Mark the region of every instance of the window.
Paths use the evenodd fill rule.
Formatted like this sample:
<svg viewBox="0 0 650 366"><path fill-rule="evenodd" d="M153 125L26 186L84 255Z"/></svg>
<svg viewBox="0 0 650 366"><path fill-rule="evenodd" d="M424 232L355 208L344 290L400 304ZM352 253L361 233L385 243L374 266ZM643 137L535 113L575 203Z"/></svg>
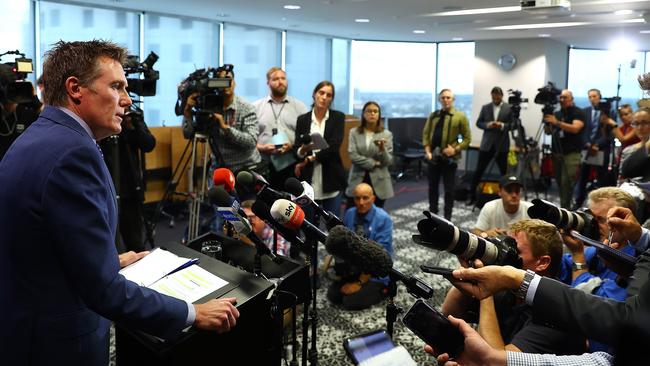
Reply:
<svg viewBox="0 0 650 366"><path fill-rule="evenodd" d="M381 105L383 117L427 116L433 109L434 91L436 83L435 67L436 53L436 44L422 43L378 42L370 41L352 41L352 82L354 102L353 109L355 115L360 116L361 109L366 102L371 100L376 101Z"/></svg>
<svg viewBox="0 0 650 366"><path fill-rule="evenodd" d="M252 102L268 94L268 89L265 76L268 69L274 66L281 66L281 31L256 27L231 24L224 24L224 62L228 64L234 64L236 86L235 93L248 101Z"/></svg>
<svg viewBox="0 0 650 366"><path fill-rule="evenodd" d="M286 41L286 68L290 94L296 98L301 100L308 106L312 104L312 93L314 88L320 81L327 80L332 81L335 87L335 95L337 96L348 85L338 85L331 80L331 62L332 44L331 39L324 36L297 32L287 32Z"/></svg>
<svg viewBox="0 0 650 366"><path fill-rule="evenodd" d="M32 1L9 1L3 3L3 10L0 14L0 24L3 24L0 28L0 54L12 50L18 50L26 55L25 57L30 58L36 61L36 57L33 44L34 38L32 15ZM17 56L13 55L4 55L0 61L3 63L9 62L13 62Z"/></svg>
<svg viewBox="0 0 650 366"><path fill-rule="evenodd" d="M639 75L644 73L645 57L644 52L634 52L622 55L618 52L603 50L571 49L569 55L568 89L572 91L576 106L583 108L589 106L587 94L589 89L594 88L599 89L603 98L616 96L619 75L621 84L620 95L621 99L620 104L629 103L633 105L636 110L636 101L644 96L640 89L637 79Z"/></svg>
<svg viewBox="0 0 650 366"><path fill-rule="evenodd" d="M149 126L172 125L181 125L182 117L175 115L174 109L177 98L177 85L191 73L197 69L209 67L218 67L219 33L219 24L211 22L189 19L146 14L145 19L145 40L144 45L145 57L152 51L161 56L154 68L160 72L160 78L157 83L157 96L144 98L145 120Z"/></svg>
<svg viewBox="0 0 650 366"><path fill-rule="evenodd" d="M351 113L350 106L350 58L351 40L339 39L334 38L332 41L332 81L336 88L336 95L333 104L334 108L344 112L345 113Z"/></svg>
<svg viewBox="0 0 650 366"><path fill-rule="evenodd" d="M452 90L455 96L454 107L461 111L471 120L474 71L474 42L460 42L458 43L440 43L438 46L438 59L437 92L446 88ZM436 109L439 107L436 95Z"/></svg>

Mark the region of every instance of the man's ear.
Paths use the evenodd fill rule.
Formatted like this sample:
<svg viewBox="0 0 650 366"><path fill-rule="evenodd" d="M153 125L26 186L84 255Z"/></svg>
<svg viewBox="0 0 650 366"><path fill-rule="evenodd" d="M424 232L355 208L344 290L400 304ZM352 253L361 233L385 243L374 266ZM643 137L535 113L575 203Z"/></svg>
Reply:
<svg viewBox="0 0 650 366"><path fill-rule="evenodd" d="M537 259L538 263L536 267L535 268L535 272L540 273L546 270L547 270L551 263L551 257L548 255L543 255Z"/></svg>
<svg viewBox="0 0 650 366"><path fill-rule="evenodd" d="M66 79L65 84L66 91L70 99L76 104L80 104L83 94L81 89L82 87L78 78L74 76L71 76Z"/></svg>

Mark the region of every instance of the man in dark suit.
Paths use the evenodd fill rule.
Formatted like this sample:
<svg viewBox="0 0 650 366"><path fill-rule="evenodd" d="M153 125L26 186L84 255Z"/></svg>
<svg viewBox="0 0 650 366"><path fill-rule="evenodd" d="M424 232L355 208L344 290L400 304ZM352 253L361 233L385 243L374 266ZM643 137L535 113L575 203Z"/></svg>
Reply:
<svg viewBox="0 0 650 366"><path fill-rule="evenodd" d="M598 186L596 188L614 184L615 182L607 182L608 167L613 139L613 135L610 128L606 127L605 123L601 122L614 115L614 111L602 111L598 108L601 101L601 92L597 89L590 89L588 92L588 98L590 102L590 106L583 109L583 113L585 120L585 126L582 131L583 151L586 155L582 162L579 176L576 187L576 193L574 209L580 208L586 197L587 193L586 186L590 179L589 179L592 167L595 171ZM587 163L587 157L598 157L602 155L602 161Z"/></svg>
<svg viewBox="0 0 650 366"><path fill-rule="evenodd" d="M43 66L46 107L37 121L16 140L0 164L0 319L0 360L6 365L108 365L110 319L167 339L177 337L182 329L190 325L205 329L228 332L240 314L234 306L235 299L212 300L197 306L141 287L119 275L120 263L115 246L116 204L114 187L96 141L119 132L125 109L131 104L122 65L127 50L105 41L71 42L60 41L48 52Z"/></svg>
<svg viewBox="0 0 650 366"><path fill-rule="evenodd" d="M508 132L512 127L513 123L513 115L510 104L503 102L503 92L500 87L494 86L491 92L492 103L488 103L482 107L476 123L477 127L484 130L481 142L477 165L474 173L470 190L470 204L474 203L476 199L476 191L478 184L491 160L494 159L499 168L502 177L507 173L507 159L510 143Z"/></svg>

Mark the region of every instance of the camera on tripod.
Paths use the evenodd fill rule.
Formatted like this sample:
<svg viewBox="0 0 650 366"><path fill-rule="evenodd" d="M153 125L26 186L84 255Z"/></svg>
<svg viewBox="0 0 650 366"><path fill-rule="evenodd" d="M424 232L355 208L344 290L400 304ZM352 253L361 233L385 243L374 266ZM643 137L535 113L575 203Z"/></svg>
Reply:
<svg viewBox="0 0 650 366"><path fill-rule="evenodd" d="M550 202L540 199L532 199L532 206L528 208L528 215L532 218L540 219L552 224L561 229L566 231L575 230L586 236L595 240L599 240L600 234L597 220L589 210L582 208L576 211L570 211L557 206Z"/></svg>
<svg viewBox="0 0 650 366"><path fill-rule="evenodd" d="M449 221L426 210L423 214L427 217L419 221L417 225L420 235L413 235L412 238L415 243L437 250L449 252L467 260L480 259L484 265L510 265L518 268L522 268L522 259L519 257L516 240L509 236L502 236L487 238L479 237L472 233L462 230Z"/></svg>
<svg viewBox="0 0 650 366"><path fill-rule="evenodd" d="M225 64L217 68L200 69L193 72L179 84L178 90L178 98L175 109L176 115L182 115L189 99L194 94L196 94L196 103L193 108L193 118L191 122L196 133L207 133L209 122L213 113L223 114L223 90L231 87L233 79L227 75L233 72L234 66L230 64ZM219 77L220 74L226 77Z"/></svg>
<svg viewBox="0 0 650 366"><path fill-rule="evenodd" d="M548 84L541 88L538 88L538 93L535 97L534 102L537 104L543 105L542 111L543 115L551 115L555 112L556 106L559 102L559 95L561 94L561 90L557 88L554 83L548 81Z"/></svg>
<svg viewBox="0 0 650 366"><path fill-rule="evenodd" d="M32 83L26 79L28 74L33 73L33 66L32 59L25 58L25 54L17 50L15 51L10 51L0 54L0 58L6 55L18 55L13 62L0 63L0 99L4 102L23 103L27 103L32 101L34 97L34 87Z"/></svg>
<svg viewBox="0 0 650 366"><path fill-rule="evenodd" d="M127 92L141 96L156 96L156 85L159 78L159 72L152 68L159 58L159 56L153 52L151 52L144 61L140 63L139 61L139 57L135 55L128 55L124 63L123 67L128 83ZM128 78L129 75L142 73L142 78Z"/></svg>
<svg viewBox="0 0 650 366"><path fill-rule="evenodd" d="M621 99L621 97L608 97L610 98L605 98L601 99L599 103L594 109L600 111L601 115L603 115L612 118L611 114L612 110L612 104L615 102L619 102Z"/></svg>
<svg viewBox="0 0 650 366"><path fill-rule="evenodd" d="M519 90L508 89L508 104L510 104L513 114L515 118L519 118L520 113L521 109L521 103L528 103L528 98L522 98L522 92Z"/></svg>

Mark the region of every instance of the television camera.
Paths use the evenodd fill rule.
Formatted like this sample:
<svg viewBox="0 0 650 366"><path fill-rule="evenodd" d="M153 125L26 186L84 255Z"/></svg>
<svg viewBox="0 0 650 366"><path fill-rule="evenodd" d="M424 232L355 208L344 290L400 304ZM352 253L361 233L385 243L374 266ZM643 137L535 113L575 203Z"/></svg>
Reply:
<svg viewBox="0 0 650 366"><path fill-rule="evenodd" d="M542 87L537 89L538 93L535 97L534 102L537 104L543 105L542 111L543 115L552 115L556 108L556 106L559 102L559 95L561 94L561 90L557 88L554 83L548 81L548 84Z"/></svg>

